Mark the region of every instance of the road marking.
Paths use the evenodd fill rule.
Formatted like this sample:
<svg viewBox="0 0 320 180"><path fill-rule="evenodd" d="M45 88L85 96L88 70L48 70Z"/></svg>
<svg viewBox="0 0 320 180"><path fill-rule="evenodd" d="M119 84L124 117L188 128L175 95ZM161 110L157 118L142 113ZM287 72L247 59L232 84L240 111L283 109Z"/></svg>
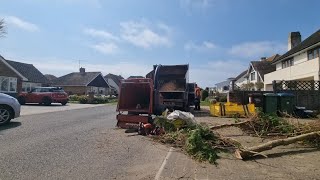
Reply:
<svg viewBox="0 0 320 180"><path fill-rule="evenodd" d="M155 180L159 180L162 173L166 164L168 163L168 159L169 159L171 155L174 150L174 149L175 148L171 147L168 152L162 164L155 177Z"/></svg>

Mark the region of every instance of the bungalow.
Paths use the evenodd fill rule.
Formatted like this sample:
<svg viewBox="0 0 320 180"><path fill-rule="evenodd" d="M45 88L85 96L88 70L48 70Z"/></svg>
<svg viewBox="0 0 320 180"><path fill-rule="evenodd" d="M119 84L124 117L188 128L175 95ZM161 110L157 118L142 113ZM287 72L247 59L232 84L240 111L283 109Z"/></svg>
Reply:
<svg viewBox="0 0 320 180"><path fill-rule="evenodd" d="M8 60L4 59L1 55L0 57L0 92L8 94L14 96L21 92L25 92L29 91L33 88L35 87L46 86L48 82L45 76L36 68L31 64L29 64Z"/></svg>
<svg viewBox="0 0 320 180"><path fill-rule="evenodd" d="M290 32L288 40L288 51L278 59L272 62L273 65L276 66L276 71L266 74L265 75L265 81L264 85L266 90L273 90L272 83L275 80L292 80L307 81L312 80L319 81L320 64L319 66L320 42L320 29L306 39L301 42L301 36L300 32Z"/></svg>
<svg viewBox="0 0 320 180"><path fill-rule="evenodd" d="M74 72L63 76L53 80L53 85L61 87L63 87L66 92L70 94L84 95L89 93L91 92L95 94L108 95L109 93L109 85L102 75L101 72L87 72L86 73L85 68L80 67L79 72Z"/></svg>
<svg viewBox="0 0 320 180"><path fill-rule="evenodd" d="M115 75L110 73L105 76L104 77L104 78L108 83L111 87L109 87L113 90L110 90L114 93L112 94L119 94L120 88L121 80L124 79L121 75Z"/></svg>

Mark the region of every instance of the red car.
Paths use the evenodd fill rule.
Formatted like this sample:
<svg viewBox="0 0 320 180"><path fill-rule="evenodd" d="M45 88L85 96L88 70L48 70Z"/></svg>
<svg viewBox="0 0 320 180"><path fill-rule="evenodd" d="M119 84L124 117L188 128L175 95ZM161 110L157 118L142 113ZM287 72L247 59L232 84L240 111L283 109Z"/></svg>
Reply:
<svg viewBox="0 0 320 180"><path fill-rule="evenodd" d="M19 94L18 98L17 98L20 104L22 105L28 103L37 103L46 105L50 105L52 103L61 103L62 105L66 105L68 101L68 96L66 92L60 87L36 87L29 92L27 93L23 93Z"/></svg>

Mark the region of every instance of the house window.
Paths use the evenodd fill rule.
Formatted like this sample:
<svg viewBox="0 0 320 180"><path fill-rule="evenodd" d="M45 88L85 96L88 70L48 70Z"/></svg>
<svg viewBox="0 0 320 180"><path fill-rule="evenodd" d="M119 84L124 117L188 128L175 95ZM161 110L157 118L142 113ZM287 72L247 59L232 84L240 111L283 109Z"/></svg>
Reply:
<svg viewBox="0 0 320 180"><path fill-rule="evenodd" d="M319 57L319 53L320 47L315 47L317 48L312 49L307 52L308 56L308 60L309 60Z"/></svg>
<svg viewBox="0 0 320 180"><path fill-rule="evenodd" d="M16 92L17 88L17 78L8 77L0 76L0 92Z"/></svg>
<svg viewBox="0 0 320 180"><path fill-rule="evenodd" d="M22 85L22 91L25 92L29 92L36 87L41 87L41 84L39 83L33 83L27 82L23 82Z"/></svg>
<svg viewBox="0 0 320 180"><path fill-rule="evenodd" d="M252 81L257 79L256 78L255 72L251 72L250 77L251 82Z"/></svg>
<svg viewBox="0 0 320 180"><path fill-rule="evenodd" d="M282 68L286 68L294 65L294 63L293 58L286 60L282 62Z"/></svg>

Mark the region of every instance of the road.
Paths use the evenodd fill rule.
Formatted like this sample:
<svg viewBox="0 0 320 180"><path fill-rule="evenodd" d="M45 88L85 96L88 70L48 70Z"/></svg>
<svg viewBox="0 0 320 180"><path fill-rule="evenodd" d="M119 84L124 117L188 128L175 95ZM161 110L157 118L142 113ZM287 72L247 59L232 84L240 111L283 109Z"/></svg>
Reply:
<svg viewBox="0 0 320 180"><path fill-rule="evenodd" d="M116 117L115 106L104 106L73 110L32 115L25 115L15 120L8 125L0 127L0 179L108 179L153 179L167 154L168 148L152 142L149 138L145 137L125 134L123 130L115 128Z"/></svg>

